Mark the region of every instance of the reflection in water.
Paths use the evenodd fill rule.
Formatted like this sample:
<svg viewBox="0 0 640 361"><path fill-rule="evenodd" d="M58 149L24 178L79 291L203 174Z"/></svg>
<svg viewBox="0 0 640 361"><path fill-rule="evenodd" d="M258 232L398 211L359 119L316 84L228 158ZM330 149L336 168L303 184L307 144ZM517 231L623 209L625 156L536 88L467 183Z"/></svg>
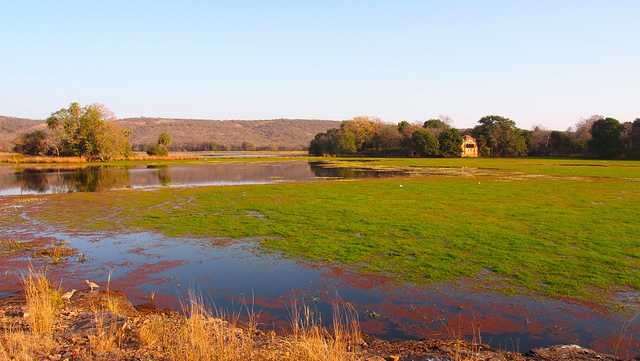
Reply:
<svg viewBox="0 0 640 361"><path fill-rule="evenodd" d="M322 178L351 178L392 176L402 174L398 172L386 172L346 168L325 168L321 163L295 162L281 162L279 163L238 163L228 164L170 165L138 167L94 166L79 168L40 168L16 170L10 167L0 167L0 195L12 195L46 193L89 192L97 192L125 188L184 187L191 186L257 184L273 183L283 181L305 181Z"/></svg>
<svg viewBox="0 0 640 361"><path fill-rule="evenodd" d="M560 300L536 298L479 290L471 286L444 284L420 287L401 284L383 276L364 275L339 268L298 262L271 253L265 254L250 240L229 240L173 238L151 233L107 234L74 234L51 231L0 230L0 238L5 232L28 240L43 237L68 240L70 245L87 256L86 263L75 262L50 268L48 274L66 289L82 287L85 277L104 284L110 273L112 287L124 291L135 304L147 303L149 294L154 292L156 306L180 309L180 302L186 299L190 290L196 291L220 310L235 313L241 311L243 303L255 309L262 327L286 327L290 316L291 301L298 300L318 311L326 321L331 322L331 304L337 300L349 301L357 308L364 332L389 339L471 337L479 330L483 341L499 348L525 350L556 344L578 344L611 353L619 346L634 354L640 353L640 319L629 320L629 315L612 313L590 306ZM0 266L0 292L20 290L19 274L29 266L3 262Z"/></svg>

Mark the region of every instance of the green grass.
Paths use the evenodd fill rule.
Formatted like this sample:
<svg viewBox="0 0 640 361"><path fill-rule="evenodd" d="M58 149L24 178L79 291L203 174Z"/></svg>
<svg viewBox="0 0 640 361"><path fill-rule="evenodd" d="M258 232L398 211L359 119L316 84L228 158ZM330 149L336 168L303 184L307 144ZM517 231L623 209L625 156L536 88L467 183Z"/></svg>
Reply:
<svg viewBox="0 0 640 361"><path fill-rule="evenodd" d="M605 160L568 159L540 158L324 158L324 160L336 166L349 167L356 166L376 168L438 168L442 167L451 168L473 168L496 172L516 172L528 174L555 176L590 177L635 178L640 178L640 161Z"/></svg>
<svg viewBox="0 0 640 361"><path fill-rule="evenodd" d="M169 235L248 237L267 237L261 244L263 249L302 259L341 264L363 271L383 273L405 281L425 283L475 277L488 271L507 285L535 294L595 300L605 303L610 292L627 288L640 289L640 182L625 180L627 174L619 175L625 167L636 173L639 162L613 162L606 178L549 177L522 179L501 176L465 177L445 177L441 176L185 189L148 192L125 191L50 196L33 215L78 230L115 228L153 230ZM385 159L376 162L385 165L404 165L461 164L459 160L424 160ZM530 160L532 167L543 167L541 174L554 174L566 161ZM469 163L502 165L509 172L527 165L523 160L485 160ZM602 171L576 166L568 175L591 176ZM76 212L81 203L82 215Z"/></svg>

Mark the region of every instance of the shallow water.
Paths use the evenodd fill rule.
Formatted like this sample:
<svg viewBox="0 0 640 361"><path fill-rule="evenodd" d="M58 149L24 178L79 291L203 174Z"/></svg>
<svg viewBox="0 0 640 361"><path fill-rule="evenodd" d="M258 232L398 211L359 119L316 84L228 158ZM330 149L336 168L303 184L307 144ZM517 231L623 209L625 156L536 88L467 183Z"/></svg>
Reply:
<svg viewBox="0 0 640 361"><path fill-rule="evenodd" d="M151 166L93 166L78 168L59 167L15 168L8 166L0 166L0 196L81 192L95 192L127 188L138 189L169 187L222 186L248 184L263 184L287 181L307 181L328 178L352 178L389 176L402 174L398 172L378 171L344 168L324 168L321 163L301 161L265 163L236 163Z"/></svg>
<svg viewBox="0 0 640 361"><path fill-rule="evenodd" d="M155 293L155 306L179 309L188 296L188 291L194 290L218 309L231 313L239 312L248 305L255 310L263 327L285 328L288 323L292 302L304 303L322 314L324 320L331 320L331 304L338 300L352 303L358 311L363 331L387 339L410 339L428 337L449 338L459 336L470 338L479 332L484 342L503 349L525 351L531 348L560 344L578 344L606 352L626 351L640 354L640 319L629 320L630 315L611 313L598 307L557 300L505 295L494 291L473 289L463 284L443 284L427 286L413 286L399 283L385 277L361 274L336 267L299 262L261 251L254 240L172 238L153 233L101 234L73 234L61 232L42 224L35 224L28 229L0 230L0 237L9 236L20 239L65 240L85 255L87 261L81 264L75 256L63 264L48 267L49 276L66 288L84 289L83 279L88 278L104 285L110 273L112 288L124 291L135 304L149 303L148 294ZM25 270L28 259L0 263L0 291L6 295L19 289L19 274Z"/></svg>

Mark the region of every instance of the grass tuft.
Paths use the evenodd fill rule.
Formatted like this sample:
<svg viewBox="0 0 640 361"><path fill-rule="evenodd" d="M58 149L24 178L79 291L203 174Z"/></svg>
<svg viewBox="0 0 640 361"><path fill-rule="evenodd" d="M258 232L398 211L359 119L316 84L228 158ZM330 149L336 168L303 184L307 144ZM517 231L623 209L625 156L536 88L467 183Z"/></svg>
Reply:
<svg viewBox="0 0 640 361"><path fill-rule="evenodd" d="M52 334L58 311L63 304L60 296L60 292L51 286L49 281L44 273L40 273L30 269L26 277L23 278L24 289L26 301L26 307L28 314L27 321L33 333L48 336Z"/></svg>

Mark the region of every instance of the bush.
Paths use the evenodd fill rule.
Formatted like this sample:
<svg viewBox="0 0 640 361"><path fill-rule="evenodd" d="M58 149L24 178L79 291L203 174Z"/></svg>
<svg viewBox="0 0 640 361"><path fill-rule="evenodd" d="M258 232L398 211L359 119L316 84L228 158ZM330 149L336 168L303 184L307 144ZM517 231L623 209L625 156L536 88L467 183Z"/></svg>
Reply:
<svg viewBox="0 0 640 361"><path fill-rule="evenodd" d="M42 130L37 130L21 135L15 142L14 151L18 153L29 155L45 155L48 151L48 141L46 132Z"/></svg>
<svg viewBox="0 0 640 361"><path fill-rule="evenodd" d="M153 144L155 145L150 145L148 146L146 151L148 155L155 156L167 156L169 152L167 147L163 145L159 144Z"/></svg>

